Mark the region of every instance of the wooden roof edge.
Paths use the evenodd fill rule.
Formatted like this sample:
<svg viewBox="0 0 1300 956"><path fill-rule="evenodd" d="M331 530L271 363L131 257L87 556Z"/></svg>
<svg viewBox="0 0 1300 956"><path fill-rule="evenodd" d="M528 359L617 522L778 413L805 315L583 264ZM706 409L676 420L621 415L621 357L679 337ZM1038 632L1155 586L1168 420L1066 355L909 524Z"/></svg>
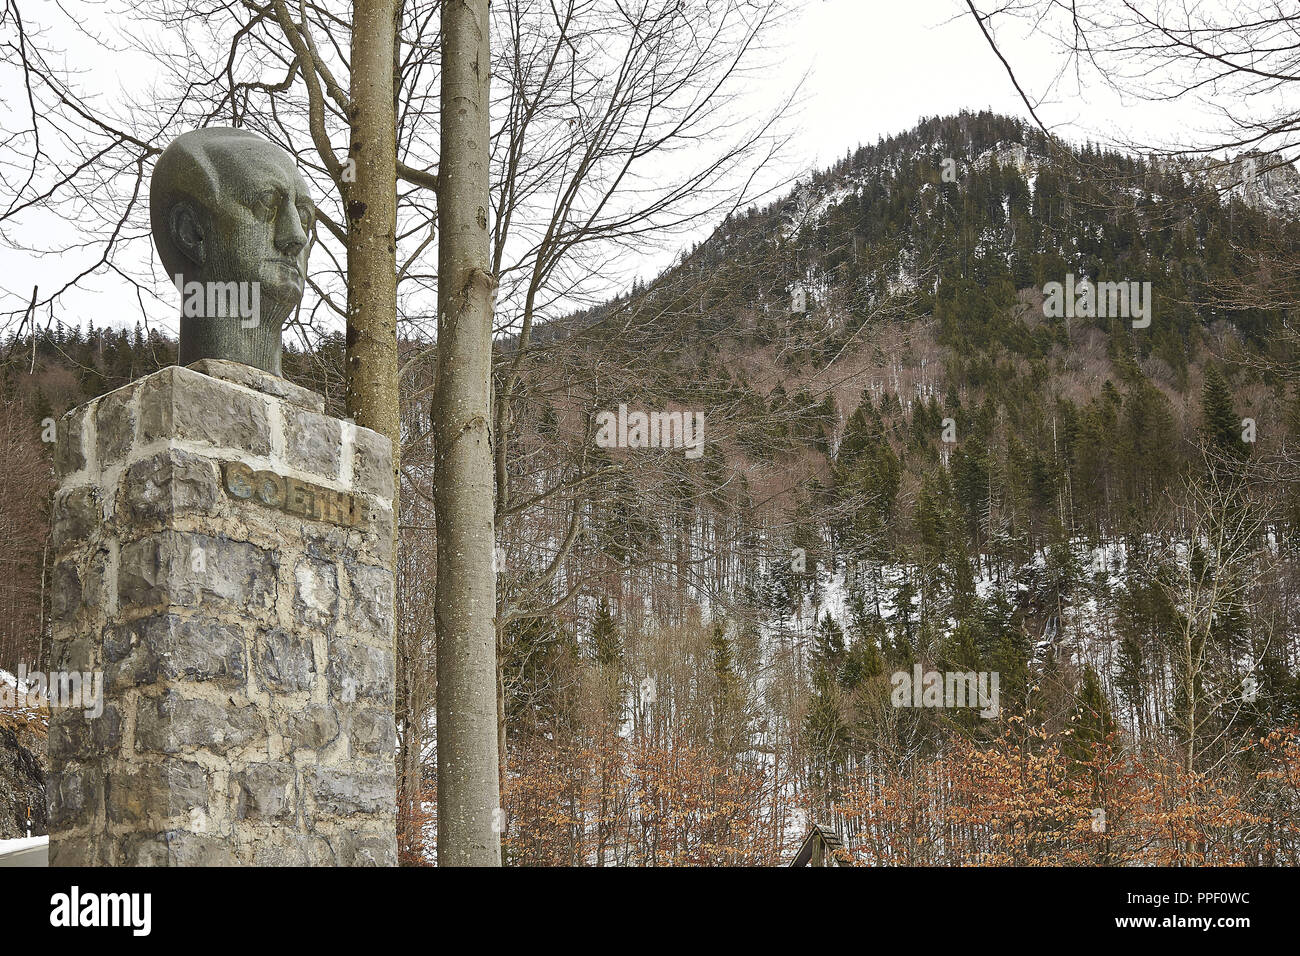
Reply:
<svg viewBox="0 0 1300 956"><path fill-rule="evenodd" d="M811 860L814 837L820 836L830 852L837 865L846 865L843 861L834 856L834 851L844 848L843 840L834 830L821 824L811 824L805 837L793 859L786 865L790 867L798 867L806 865Z"/></svg>

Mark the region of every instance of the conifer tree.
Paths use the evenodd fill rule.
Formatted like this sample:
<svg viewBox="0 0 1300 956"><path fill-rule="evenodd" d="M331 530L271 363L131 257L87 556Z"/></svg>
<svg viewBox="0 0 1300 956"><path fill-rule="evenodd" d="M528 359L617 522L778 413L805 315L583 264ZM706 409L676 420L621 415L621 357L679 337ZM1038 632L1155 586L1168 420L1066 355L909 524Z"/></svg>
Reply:
<svg viewBox="0 0 1300 956"><path fill-rule="evenodd" d="M1098 675L1091 665L1086 665L1077 697L1077 703L1074 714L1071 754L1076 760L1085 761L1090 758L1096 745L1100 744L1116 729L1111 709Z"/></svg>
<svg viewBox="0 0 1300 956"><path fill-rule="evenodd" d="M1207 444L1213 449L1232 458L1244 457L1248 449L1246 443L1242 441L1242 419L1234 410L1231 389L1216 364L1210 363L1207 367L1202 393L1202 434Z"/></svg>
<svg viewBox="0 0 1300 956"><path fill-rule="evenodd" d="M599 600L592 628L593 650L596 661L603 668L609 669L621 667L623 650L617 623L614 618L607 598L603 596Z"/></svg>

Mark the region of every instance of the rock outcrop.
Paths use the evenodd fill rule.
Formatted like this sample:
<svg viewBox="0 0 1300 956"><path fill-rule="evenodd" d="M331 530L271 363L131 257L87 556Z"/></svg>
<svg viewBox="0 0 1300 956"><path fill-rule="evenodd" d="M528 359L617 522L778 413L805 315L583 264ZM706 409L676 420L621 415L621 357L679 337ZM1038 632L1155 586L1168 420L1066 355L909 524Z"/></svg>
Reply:
<svg viewBox="0 0 1300 956"><path fill-rule="evenodd" d="M43 709L0 710L0 840L26 837L27 814L30 807L33 837L47 833L46 820L47 732L48 712Z"/></svg>

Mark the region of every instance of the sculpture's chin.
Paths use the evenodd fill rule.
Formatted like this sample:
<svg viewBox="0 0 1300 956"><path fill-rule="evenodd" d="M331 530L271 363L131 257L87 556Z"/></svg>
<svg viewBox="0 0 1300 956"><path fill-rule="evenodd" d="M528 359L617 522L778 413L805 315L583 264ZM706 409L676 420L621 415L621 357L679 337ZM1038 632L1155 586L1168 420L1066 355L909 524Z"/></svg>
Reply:
<svg viewBox="0 0 1300 956"><path fill-rule="evenodd" d="M269 279L264 278L260 284L261 296L263 300L271 300L281 303L289 303L290 312L301 299L303 292L302 280L294 273L291 277L283 273Z"/></svg>
<svg viewBox="0 0 1300 956"><path fill-rule="evenodd" d="M262 324L280 328L297 307L301 299L300 293L281 296L268 296L263 298L260 312Z"/></svg>

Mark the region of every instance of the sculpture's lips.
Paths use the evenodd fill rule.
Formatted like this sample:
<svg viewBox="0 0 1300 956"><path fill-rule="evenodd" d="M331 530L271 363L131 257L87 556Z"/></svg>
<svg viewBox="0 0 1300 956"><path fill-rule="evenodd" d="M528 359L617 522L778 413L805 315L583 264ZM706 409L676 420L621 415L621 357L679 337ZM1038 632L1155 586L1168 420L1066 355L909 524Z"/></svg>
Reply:
<svg viewBox="0 0 1300 956"><path fill-rule="evenodd" d="M300 278L302 277L302 271L297 261L291 259L275 258L268 261L273 263L288 267Z"/></svg>

